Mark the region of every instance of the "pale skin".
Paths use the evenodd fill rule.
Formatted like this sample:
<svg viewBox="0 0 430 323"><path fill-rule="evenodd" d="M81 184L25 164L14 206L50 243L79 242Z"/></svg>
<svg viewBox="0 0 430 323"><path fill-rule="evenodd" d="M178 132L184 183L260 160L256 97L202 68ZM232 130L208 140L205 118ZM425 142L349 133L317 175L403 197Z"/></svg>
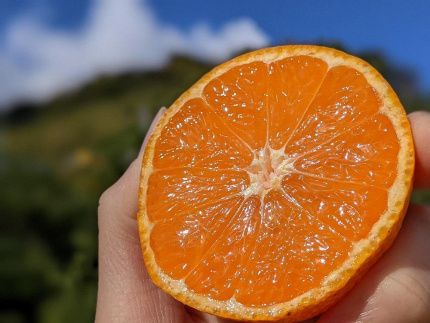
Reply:
<svg viewBox="0 0 430 323"><path fill-rule="evenodd" d="M99 227L99 285L96 314L96 323L126 322L159 323L200 322L230 322L195 310L185 306L162 291L151 282L143 262L136 221L138 184L143 148L146 143L147 137L138 156L119 180L104 192L100 200L98 215ZM319 317L310 321L320 323L373 322L377 323L392 322L430 322L430 207L425 206L411 205L400 233L394 244L346 296L341 301ZM409 115L415 143L416 157L415 188L430 188L430 112L415 112ZM153 124L165 110L161 109Z"/></svg>

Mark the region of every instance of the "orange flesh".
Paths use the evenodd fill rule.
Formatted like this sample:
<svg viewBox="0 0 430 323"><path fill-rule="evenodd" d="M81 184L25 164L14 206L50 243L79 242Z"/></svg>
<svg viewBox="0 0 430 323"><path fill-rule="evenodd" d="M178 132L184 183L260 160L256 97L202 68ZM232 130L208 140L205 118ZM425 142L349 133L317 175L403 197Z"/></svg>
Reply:
<svg viewBox="0 0 430 323"><path fill-rule="evenodd" d="M183 280L190 290L217 300L235 299L246 306L264 306L288 301L320 285L323 279L345 261L354 243L367 236L373 225L387 207L387 191L395 180L399 145L393 127L387 117L378 112L382 101L358 70L342 66L330 68L320 59L304 56L295 56L271 63L256 62L235 67L207 84L201 98L190 99L169 121L155 144L153 171L149 178L147 196L147 215L153 226L150 237L150 245L161 270L174 279Z"/></svg>

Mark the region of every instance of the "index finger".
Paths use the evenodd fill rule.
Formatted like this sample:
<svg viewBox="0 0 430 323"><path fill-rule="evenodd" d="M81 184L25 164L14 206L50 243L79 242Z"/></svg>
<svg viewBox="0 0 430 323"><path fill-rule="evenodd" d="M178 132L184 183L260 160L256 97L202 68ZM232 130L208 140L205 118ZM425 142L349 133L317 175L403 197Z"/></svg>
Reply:
<svg viewBox="0 0 430 323"><path fill-rule="evenodd" d="M415 174L415 188L430 188L430 113L425 111L417 111L409 114L409 118L411 125L414 140L416 157Z"/></svg>

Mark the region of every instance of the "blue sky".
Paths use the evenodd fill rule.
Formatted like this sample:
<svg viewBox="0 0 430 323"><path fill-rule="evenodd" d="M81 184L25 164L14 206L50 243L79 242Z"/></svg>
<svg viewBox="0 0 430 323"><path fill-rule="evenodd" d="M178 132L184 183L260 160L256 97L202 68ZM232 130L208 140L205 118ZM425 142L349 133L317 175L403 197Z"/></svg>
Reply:
<svg viewBox="0 0 430 323"><path fill-rule="evenodd" d="M141 49L136 49L136 55L121 58L121 52L104 61L101 67L92 67L98 59L86 62L86 68L93 71L84 75L67 74L67 79L75 80L57 88L44 83L37 91L41 93L41 98L48 97L50 93L74 86L101 72L115 72L135 67L161 66L167 58L162 52L188 51L192 55L217 61L222 59L241 47L281 43L286 40L301 43L317 41L340 41L351 51L374 49L382 51L393 63L408 67L416 72L425 91L430 92L430 1L410 1L352 1L220 0L212 1L190 0L90 0L1 0L0 5L0 72L11 70L16 77L16 85L23 83L22 74L28 74L21 64L30 61L30 74L34 80L28 87L33 89L34 81L52 79L52 84L60 84L61 70L56 72L48 58L68 52L57 49L65 37L65 47L75 48L75 40L80 37L78 43L87 48L83 39L87 39L86 32L92 35L92 41L101 35L93 30L93 25L108 29L110 18L113 25L127 19L133 8L142 7L140 14L122 27L129 30L127 38L135 40L154 32L162 43L164 38L166 42L162 47L157 41L147 41ZM3 101L7 102L20 95L26 96L27 89L16 90L10 83L3 88L17 92ZM45 50L40 48L34 39L39 39L46 46L55 45L53 51L42 54ZM148 50L154 54L140 60L136 58L139 54L144 57ZM117 39L115 44L128 48L122 39ZM147 33L130 31L130 29L146 29ZM97 48L108 49L107 40ZM128 3L129 8L123 8L117 3ZM51 74L42 74L43 65ZM94 51L89 50L85 55L92 56ZM38 94L32 93L27 96L37 98ZM152 23L138 23L138 19ZM106 22L92 24L93 20ZM0 88L0 105L2 102L2 92ZM126 65L125 60L135 63ZM100 9L110 5L111 9ZM127 52L133 51L131 44ZM71 56L65 60L74 61ZM176 48L167 43L175 43ZM218 52L217 47L225 48ZM164 58L156 60L159 56Z"/></svg>

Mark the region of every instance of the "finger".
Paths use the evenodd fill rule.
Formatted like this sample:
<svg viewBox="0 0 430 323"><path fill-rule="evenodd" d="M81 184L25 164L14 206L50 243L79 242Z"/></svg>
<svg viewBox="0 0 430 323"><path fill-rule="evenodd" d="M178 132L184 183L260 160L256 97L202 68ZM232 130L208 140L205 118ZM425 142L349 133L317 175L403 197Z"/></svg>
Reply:
<svg viewBox="0 0 430 323"><path fill-rule="evenodd" d="M99 206L99 285L97 305L96 322L176 322L183 320L183 307L152 284L144 266L135 217L137 210L137 198L142 151L138 157L130 166L121 178L102 195ZM154 121L154 125L163 112L162 110ZM152 130L153 126L151 126L147 138Z"/></svg>
<svg viewBox="0 0 430 323"><path fill-rule="evenodd" d="M409 117L413 134L416 154L415 184L416 188L430 188L430 113L423 111L418 111L410 114Z"/></svg>
<svg viewBox="0 0 430 323"><path fill-rule="evenodd" d="M430 259L428 255L428 247L430 243L430 208L416 206L411 208L398 237L393 246L341 302L325 313L317 323L337 322L341 323L364 322L430 322Z"/></svg>
<svg viewBox="0 0 430 323"><path fill-rule="evenodd" d="M141 165L145 147L157 123L166 110L163 106L157 113L152 122L141 146L137 157L130 165L121 178L103 193L99 202L99 225L103 224L106 222L113 222L119 225L123 225L123 217L127 217L133 219L132 224L135 228L135 218L137 210L137 198ZM105 212L105 206L110 209Z"/></svg>
<svg viewBox="0 0 430 323"><path fill-rule="evenodd" d="M140 149L139 153L139 157L141 157L143 154L144 150L151 135L154 130L154 129L162 115L165 113L166 109L165 107L162 107L157 113L152 122L148 130Z"/></svg>

